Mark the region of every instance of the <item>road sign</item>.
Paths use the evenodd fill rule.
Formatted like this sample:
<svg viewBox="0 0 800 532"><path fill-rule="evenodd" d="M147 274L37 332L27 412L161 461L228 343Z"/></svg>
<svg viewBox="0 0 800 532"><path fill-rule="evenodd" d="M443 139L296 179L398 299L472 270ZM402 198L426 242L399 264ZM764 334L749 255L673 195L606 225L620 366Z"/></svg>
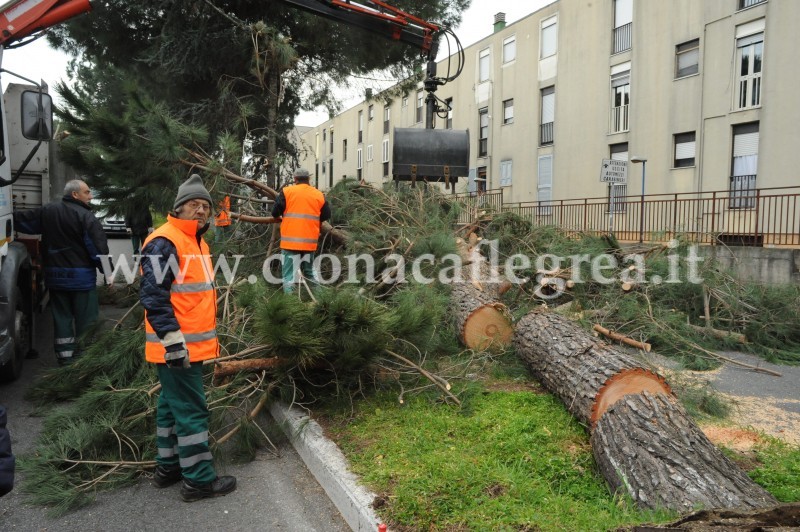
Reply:
<svg viewBox="0 0 800 532"><path fill-rule="evenodd" d="M628 162L623 160L603 159L601 167L600 181L603 182L625 184L627 183L627 178Z"/></svg>

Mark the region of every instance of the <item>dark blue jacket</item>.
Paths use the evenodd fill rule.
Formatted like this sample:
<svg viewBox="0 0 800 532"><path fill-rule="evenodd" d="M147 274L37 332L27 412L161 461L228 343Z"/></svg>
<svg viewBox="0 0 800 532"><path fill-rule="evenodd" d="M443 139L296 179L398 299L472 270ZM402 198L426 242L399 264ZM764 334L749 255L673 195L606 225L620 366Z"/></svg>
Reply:
<svg viewBox="0 0 800 532"><path fill-rule="evenodd" d="M15 467L15 459L11 450L11 442L9 433L6 427L6 410L4 406L0 405L0 497L10 492L13 488Z"/></svg>
<svg viewBox="0 0 800 532"><path fill-rule="evenodd" d="M102 271L102 264L98 256L109 254L107 239L100 223L86 204L69 196L65 196L59 201L50 203L36 209L14 213L14 222L17 230L24 233L34 235L42 234L43 258L46 285L52 290L79 291L90 290L96 288L96 269Z"/></svg>

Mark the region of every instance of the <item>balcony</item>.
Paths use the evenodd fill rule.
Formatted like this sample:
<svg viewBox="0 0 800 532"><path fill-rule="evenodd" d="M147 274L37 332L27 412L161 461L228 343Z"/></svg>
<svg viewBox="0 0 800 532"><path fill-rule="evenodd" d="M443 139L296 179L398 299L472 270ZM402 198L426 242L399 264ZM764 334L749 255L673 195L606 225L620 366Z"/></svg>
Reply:
<svg viewBox="0 0 800 532"><path fill-rule="evenodd" d="M610 133L616 133L628 131L629 127L629 105L624 105L612 108L611 114L610 129Z"/></svg>
<svg viewBox="0 0 800 532"><path fill-rule="evenodd" d="M612 54L616 54L631 49L632 39L632 22L613 29L613 45Z"/></svg>
<svg viewBox="0 0 800 532"><path fill-rule="evenodd" d="M768 0L739 0L739 5L738 9L740 10L743 9L762 3L766 2Z"/></svg>
<svg viewBox="0 0 800 532"><path fill-rule="evenodd" d="M554 140L554 122L549 122L540 125L540 145L543 146L553 144Z"/></svg>

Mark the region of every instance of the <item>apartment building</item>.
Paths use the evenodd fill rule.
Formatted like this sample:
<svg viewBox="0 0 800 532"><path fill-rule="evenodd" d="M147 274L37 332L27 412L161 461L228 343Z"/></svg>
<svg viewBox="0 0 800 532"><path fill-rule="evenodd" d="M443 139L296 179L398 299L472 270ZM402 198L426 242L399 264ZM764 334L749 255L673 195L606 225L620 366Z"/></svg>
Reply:
<svg viewBox="0 0 800 532"><path fill-rule="evenodd" d="M800 70L794 66L795 33L800 26L800 2L793 0L593 0L559 0L507 26L499 15L492 33L466 49L466 63L460 78L440 88L436 95L453 105L446 119L436 120L436 127L470 130L470 178L459 181L458 192L501 189L503 202L539 205L538 215L553 215L550 207L567 200L610 197L611 185L599 179L603 159L629 160L627 183L613 187L619 217L645 218L645 207L632 204L638 195L728 193L723 204L703 207L691 223L721 233L722 209L732 221L757 205L762 189L798 186L796 149L800 144ZM421 86L414 92L387 101L376 95L302 135L303 164L313 171L317 184L324 189L347 177L378 184L391 180L392 127L424 127L424 92ZM447 59L438 64L439 72L447 70ZM747 232L759 220L747 220ZM781 231L797 232L797 227L783 227Z"/></svg>

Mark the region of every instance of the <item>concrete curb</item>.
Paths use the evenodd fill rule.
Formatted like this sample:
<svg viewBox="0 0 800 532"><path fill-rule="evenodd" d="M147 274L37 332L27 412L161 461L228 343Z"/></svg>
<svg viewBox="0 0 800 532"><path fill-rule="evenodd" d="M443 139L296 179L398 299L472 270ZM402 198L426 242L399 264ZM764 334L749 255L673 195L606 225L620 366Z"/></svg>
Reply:
<svg viewBox="0 0 800 532"><path fill-rule="evenodd" d="M376 496L358 483L358 477L349 471L346 459L337 446L325 437L321 426L298 408L290 408L281 403L273 403L270 409L271 414L281 427L304 462L351 528L358 532L376 532L381 522L373 511L372 504Z"/></svg>

